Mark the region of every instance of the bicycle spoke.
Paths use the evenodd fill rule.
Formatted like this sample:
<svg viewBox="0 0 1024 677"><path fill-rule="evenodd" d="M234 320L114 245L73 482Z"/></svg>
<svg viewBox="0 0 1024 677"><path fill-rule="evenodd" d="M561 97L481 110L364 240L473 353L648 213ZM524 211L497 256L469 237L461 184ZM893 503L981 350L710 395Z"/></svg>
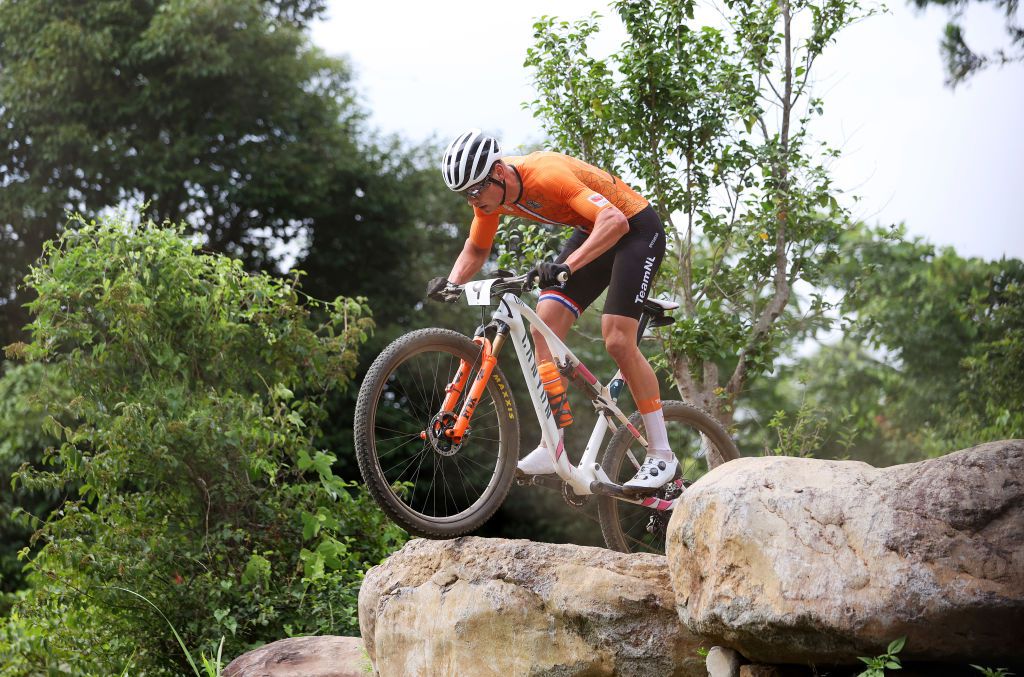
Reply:
<svg viewBox="0 0 1024 677"><path fill-rule="evenodd" d="M736 457L737 453L726 432L717 422L698 410L678 402L666 404L665 418L670 446L679 463L679 476L687 487L709 471L709 464ZM610 498L601 498L598 503L602 527L608 546L633 552L640 551L664 553L667 523L671 515L665 512ZM632 466L642 459L645 450L631 438L621 433L614 445L610 445L603 461L612 480L620 484L628 480L634 471ZM678 485L669 484L660 489L655 495L659 499L672 500L679 496ZM646 431L638 414L630 418L645 436ZM716 444L716 440L726 446L729 455L724 454Z"/></svg>
<svg viewBox="0 0 1024 677"><path fill-rule="evenodd" d="M405 474L406 470L418 461L420 465L430 453L428 449L424 448L406 460L402 466L402 460L386 469L382 468L386 476L390 472L388 471L400 467L401 469L396 478L389 481L393 484L402 481L402 478Z"/></svg>
<svg viewBox="0 0 1024 677"><path fill-rule="evenodd" d="M424 330L400 339L377 360L388 369L375 377L373 366L363 387L359 406L369 417L369 447L357 437L357 454L361 469L374 496L397 523L416 535L437 535L465 532L491 514L512 484L511 458L506 446L517 446L517 420L495 397L505 397L499 378L486 382L464 437L456 444L450 435L480 369L482 353L479 346L447 330ZM463 387L457 398L447 390L465 364ZM455 400L447 416L442 415L441 407L450 396ZM372 383L372 405L365 399L366 383Z"/></svg>

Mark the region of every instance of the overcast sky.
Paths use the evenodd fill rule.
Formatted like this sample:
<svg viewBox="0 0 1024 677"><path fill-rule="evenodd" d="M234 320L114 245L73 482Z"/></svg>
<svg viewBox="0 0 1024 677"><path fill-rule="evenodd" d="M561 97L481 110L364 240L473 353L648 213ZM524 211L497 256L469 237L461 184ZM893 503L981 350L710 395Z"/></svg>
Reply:
<svg viewBox="0 0 1024 677"><path fill-rule="evenodd" d="M936 8L922 14L898 0L887 14L872 17L846 30L815 67L817 75L815 94L825 99L825 118L815 127L817 136L842 150L843 156L831 166L836 183L859 202L847 201L856 216L874 224L906 223L909 231L939 245L951 245L963 256L1024 258L1024 65L987 70L953 92L944 86L938 43L947 16ZM313 41L332 55L346 55L356 69L358 88L377 128L417 141L433 136L446 141L466 127L477 126L496 133L507 150L542 139L535 120L520 105L534 97L523 61L533 39L532 20L545 13L568 19L582 18L595 9L608 17L594 53L605 56L625 37L618 21L600 0L518 0L514 4L447 0L441 4L386 0L358 4L331 0L326 20L313 27ZM998 45L1003 33L1001 15L987 7L971 8L965 30L969 41Z"/></svg>

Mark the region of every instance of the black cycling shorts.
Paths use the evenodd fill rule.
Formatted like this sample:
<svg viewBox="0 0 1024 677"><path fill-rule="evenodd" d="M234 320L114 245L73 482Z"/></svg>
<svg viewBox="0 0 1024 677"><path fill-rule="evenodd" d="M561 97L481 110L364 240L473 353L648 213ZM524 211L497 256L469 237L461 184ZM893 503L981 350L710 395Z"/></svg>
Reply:
<svg viewBox="0 0 1024 677"><path fill-rule="evenodd" d="M607 287L608 293L603 313L640 319L643 303L649 294L665 252L665 232L661 220L650 205L629 219L630 230L612 248L590 263L573 273L566 283L545 289L539 299L558 302L567 307L577 318ZM588 234L578 229L565 243L556 261L562 263L587 240Z"/></svg>

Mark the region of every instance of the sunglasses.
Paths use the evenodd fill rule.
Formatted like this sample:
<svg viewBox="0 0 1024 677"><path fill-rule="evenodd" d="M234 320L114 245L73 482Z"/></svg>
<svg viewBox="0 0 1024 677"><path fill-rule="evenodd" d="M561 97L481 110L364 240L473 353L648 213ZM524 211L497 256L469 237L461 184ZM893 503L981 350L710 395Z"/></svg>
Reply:
<svg viewBox="0 0 1024 677"><path fill-rule="evenodd" d="M470 200L478 198L483 191L485 190L489 183L498 183L489 176L480 182L461 191L461 194L465 199Z"/></svg>

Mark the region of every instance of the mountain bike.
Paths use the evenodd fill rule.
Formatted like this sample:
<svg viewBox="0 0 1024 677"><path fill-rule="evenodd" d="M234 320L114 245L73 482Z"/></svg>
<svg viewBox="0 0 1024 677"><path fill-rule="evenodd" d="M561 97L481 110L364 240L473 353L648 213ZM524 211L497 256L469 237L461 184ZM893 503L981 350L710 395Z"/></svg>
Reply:
<svg viewBox="0 0 1024 677"><path fill-rule="evenodd" d="M448 286L449 301L463 298L471 306L495 306L489 322L478 327L473 338L442 328L416 330L395 340L375 359L360 388L355 415L355 447L359 467L368 489L383 511L410 534L430 538L449 538L472 532L484 524L502 504L514 482L560 490L569 504L580 505L593 495L598 499L598 521L608 548L625 552L664 552L665 532L672 511L686 487L709 470L740 455L728 432L708 413L680 401L662 402L671 446L681 464L674 478L658 490L630 490L622 486L642 464L648 444L639 411L627 417L616 404L624 383L621 370L603 385L521 298L527 291L527 276L501 272L500 277ZM599 416L578 465L574 465L564 447L540 377L526 322L543 334L561 375L591 401ZM519 454L519 416L510 386L497 361L502 350L511 341L546 445L554 456L555 475L525 476L516 468ZM677 303L649 298L644 304L637 340L649 329L673 323L667 312L678 307ZM609 431L613 433L599 460L597 456Z"/></svg>

